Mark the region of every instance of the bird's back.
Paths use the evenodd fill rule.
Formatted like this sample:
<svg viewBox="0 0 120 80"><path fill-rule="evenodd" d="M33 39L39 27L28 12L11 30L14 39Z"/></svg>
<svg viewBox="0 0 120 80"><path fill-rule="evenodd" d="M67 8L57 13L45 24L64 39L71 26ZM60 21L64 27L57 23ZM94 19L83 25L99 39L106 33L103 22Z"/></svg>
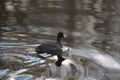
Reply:
<svg viewBox="0 0 120 80"><path fill-rule="evenodd" d="M62 51L60 46L58 44L54 43L44 43L42 44L36 48L36 52L39 54L45 53L52 54L53 54L53 55L58 53Z"/></svg>

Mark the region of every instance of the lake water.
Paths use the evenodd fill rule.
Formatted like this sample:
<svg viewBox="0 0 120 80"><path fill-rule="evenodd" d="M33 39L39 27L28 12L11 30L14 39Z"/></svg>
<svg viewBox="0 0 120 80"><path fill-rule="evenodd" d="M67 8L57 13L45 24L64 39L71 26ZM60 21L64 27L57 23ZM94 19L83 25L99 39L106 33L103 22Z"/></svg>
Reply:
<svg viewBox="0 0 120 80"><path fill-rule="evenodd" d="M0 5L0 80L120 80L120 29L119 25L120 21L119 15L120 11L120 5L119 7L120 1L118 0L62 0L1 0ZM65 49L69 47L69 50L61 54L66 58L62 63L62 66L58 67L55 64L57 57L55 56L51 56L47 54L42 54L45 58L41 58L36 55L35 48L42 43L47 42L56 42L56 37L58 32L63 32L67 37L61 40L63 44Z"/></svg>
<svg viewBox="0 0 120 80"><path fill-rule="evenodd" d="M103 50L99 48L93 46L92 43L97 39L96 35L98 34L93 31L89 32L89 30L85 29L85 33L84 31L78 31L82 29L76 28L75 28L71 32L71 28L57 27L51 27L31 26L24 27L20 26L7 26L5 27L1 27L1 33L0 52L0 79L3 80L60 80L65 78L66 76L68 80L74 80L78 77L79 77L84 80L119 80L120 78L120 67L119 54L117 57L109 54ZM62 67L56 67L54 64L56 60L55 56L49 57L50 56L46 54L42 54L48 59L43 59L36 56L35 48L40 44L44 42L52 42L56 41L56 37L58 32L60 32L60 31L64 32L67 36L67 38L62 40L63 44L71 48L71 50L63 54L64 57L66 57L66 62L63 63L66 64ZM79 68L77 69L73 66L67 66L67 60L71 60L73 64L74 64ZM74 71L69 71L70 67ZM64 73L64 75L62 74L60 73ZM89 33L86 32L88 31ZM99 45L101 44L96 44Z"/></svg>

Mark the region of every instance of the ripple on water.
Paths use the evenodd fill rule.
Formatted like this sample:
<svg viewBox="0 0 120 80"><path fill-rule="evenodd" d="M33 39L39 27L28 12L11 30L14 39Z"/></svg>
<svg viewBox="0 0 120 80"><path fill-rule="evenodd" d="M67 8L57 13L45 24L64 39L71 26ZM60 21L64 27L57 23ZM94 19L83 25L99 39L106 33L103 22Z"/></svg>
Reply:
<svg viewBox="0 0 120 80"><path fill-rule="evenodd" d="M0 79L6 75L6 72L2 70L0 70Z"/></svg>
<svg viewBox="0 0 120 80"><path fill-rule="evenodd" d="M33 76L28 74L23 74L25 75L17 75L8 77L7 80L30 80L31 79L32 80Z"/></svg>
<svg viewBox="0 0 120 80"><path fill-rule="evenodd" d="M34 76L30 75L17 75L15 78L15 80L29 80Z"/></svg>

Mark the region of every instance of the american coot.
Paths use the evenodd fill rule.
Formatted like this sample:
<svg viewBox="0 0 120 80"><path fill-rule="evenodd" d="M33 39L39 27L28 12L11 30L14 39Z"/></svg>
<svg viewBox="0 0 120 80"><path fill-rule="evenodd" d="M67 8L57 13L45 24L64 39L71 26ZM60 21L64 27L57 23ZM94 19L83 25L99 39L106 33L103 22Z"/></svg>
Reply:
<svg viewBox="0 0 120 80"><path fill-rule="evenodd" d="M37 55L40 57L42 57L38 54L42 54L45 53L53 55L57 55L62 53L62 46L61 39L65 37L63 33L61 32L59 32L57 36L57 41L54 43L44 43L40 45L36 48Z"/></svg>

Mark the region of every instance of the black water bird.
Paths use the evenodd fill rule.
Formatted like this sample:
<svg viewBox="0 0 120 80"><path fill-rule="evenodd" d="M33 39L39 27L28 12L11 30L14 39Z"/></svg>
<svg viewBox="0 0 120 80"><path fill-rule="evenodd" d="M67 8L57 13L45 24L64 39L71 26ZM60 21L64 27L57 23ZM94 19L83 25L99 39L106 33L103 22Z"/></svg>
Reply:
<svg viewBox="0 0 120 80"><path fill-rule="evenodd" d="M61 32L59 32L57 36L57 38L56 42L52 43L51 42L47 43L44 43L40 45L36 48L37 55L45 53L53 55L57 55L62 53L62 44L61 39L65 37L63 33Z"/></svg>

